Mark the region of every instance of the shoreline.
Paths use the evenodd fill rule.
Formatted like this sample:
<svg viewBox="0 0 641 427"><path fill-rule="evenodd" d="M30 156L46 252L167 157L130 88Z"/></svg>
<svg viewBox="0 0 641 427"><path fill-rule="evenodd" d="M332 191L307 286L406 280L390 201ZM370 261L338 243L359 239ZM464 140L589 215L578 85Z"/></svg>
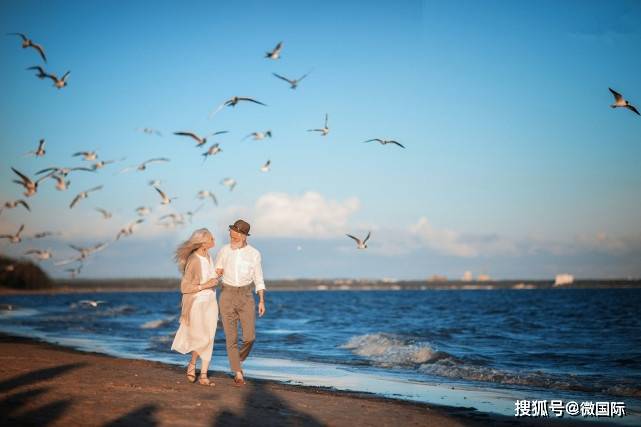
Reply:
<svg viewBox="0 0 641 427"><path fill-rule="evenodd" d="M187 382L182 368L158 362L134 359L125 359L98 353L84 352L34 339L0 334L0 399L3 417L11 424L40 424L44 422L56 425L81 424L102 425L113 421L126 425L160 424L165 425L241 424L258 425L327 425L346 426L361 425L490 426L591 425L595 426L618 425L612 422L561 418L520 418L480 412L471 407L458 407L412 402L362 392L338 391L331 388L287 384L271 380L254 379L248 374L248 386L239 388L234 386L231 376L217 372L209 372L217 387L208 388ZM189 419L185 418L185 410L189 410Z"/></svg>

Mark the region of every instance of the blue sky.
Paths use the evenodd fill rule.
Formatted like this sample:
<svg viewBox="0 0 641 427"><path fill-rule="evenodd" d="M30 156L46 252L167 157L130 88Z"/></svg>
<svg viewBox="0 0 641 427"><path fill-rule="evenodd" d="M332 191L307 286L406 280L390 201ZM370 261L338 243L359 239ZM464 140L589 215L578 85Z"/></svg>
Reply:
<svg viewBox="0 0 641 427"><path fill-rule="evenodd" d="M44 181L38 194L28 200L34 212L15 209L0 213L0 233L9 233L26 223L25 237L44 229L64 232L58 237L14 244L0 243L1 253L20 254L29 248L51 248L57 260L73 255L67 244L89 245L113 239L120 228L138 217L133 209L144 204L154 210L133 236L118 241L86 263L83 274L88 277L177 275L170 259L171 250L196 227L207 225L224 244L227 224L241 215L253 225L252 242L263 252L267 277L374 277L423 278L437 273L458 279L465 271L500 278L548 278L565 271L580 277L641 277L641 118L626 110L611 110L610 86L641 106L640 53L641 5L637 2L326 2L322 4L245 2L242 6L220 2L132 2L23 2L1 3L0 26L4 32L22 31L44 46L49 60L44 69L59 75L70 69L69 86L59 91L24 68L42 63L33 49L21 49L18 37L3 36L0 51L2 94L0 101L0 189L3 201L20 197L10 166L31 175L43 167L87 164L70 155L79 150L97 150L102 160L127 158L94 174L70 174L71 186L65 193L54 190L52 181ZM201 203L194 195L204 188L215 192L221 205L205 204L190 224L170 229L157 225L159 215L196 209ZM223 152L203 163L197 147L171 132L182 130L204 133L228 129L230 133L209 140L221 143ZM252 96L269 106L247 105L225 108L210 120L209 112L233 95ZM122 168L162 155L172 162L151 165L147 171L117 174ZM161 209L158 196L146 181L162 179L161 188L179 199ZM355 251L345 232L362 235L374 232L367 252ZM68 204L76 193L101 183L105 187L70 211ZM295 92L271 72L294 78L311 72ZM45 158L23 157L42 137L47 141ZM408 148L360 143L376 137L397 139ZM324 138L305 131L322 125L325 112L329 114L330 134ZM260 141L242 140L248 133L272 129L273 138ZM271 61L263 57L281 39L284 43L281 60ZM219 184L225 176L239 181L232 193ZM115 214L111 220L102 220L94 207L105 207ZM163 137L145 135L136 128L159 128ZM42 264L54 276L66 274L48 261ZM273 170L262 174L258 168L270 158Z"/></svg>

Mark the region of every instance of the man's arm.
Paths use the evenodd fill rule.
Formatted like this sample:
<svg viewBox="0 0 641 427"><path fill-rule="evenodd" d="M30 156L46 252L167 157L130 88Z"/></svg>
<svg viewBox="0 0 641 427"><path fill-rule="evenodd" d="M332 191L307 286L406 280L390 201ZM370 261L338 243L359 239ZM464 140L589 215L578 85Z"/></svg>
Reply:
<svg viewBox="0 0 641 427"><path fill-rule="evenodd" d="M253 280L256 288L256 292L259 296L258 312L260 318L265 314L265 304L264 299L265 287L262 268L262 259L260 253L257 256L256 261L254 267L254 275Z"/></svg>

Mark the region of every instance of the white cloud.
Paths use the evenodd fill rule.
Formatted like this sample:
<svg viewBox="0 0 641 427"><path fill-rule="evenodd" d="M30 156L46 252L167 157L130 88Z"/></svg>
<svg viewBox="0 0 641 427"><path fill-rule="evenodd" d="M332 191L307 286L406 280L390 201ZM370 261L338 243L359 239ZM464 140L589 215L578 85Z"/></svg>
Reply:
<svg viewBox="0 0 641 427"><path fill-rule="evenodd" d="M459 233L455 231L446 229L438 229L432 226L426 217L421 217L416 224L410 226L410 233L417 237L421 243L428 247L444 254L453 255L463 257L473 257L478 255L478 251L471 245L463 241Z"/></svg>
<svg viewBox="0 0 641 427"><path fill-rule="evenodd" d="M264 194L257 200L252 210L246 212L245 219L250 222L253 231L263 237L287 237L318 238L323 239L337 237L348 231L348 219L361 207L358 198L353 197L340 201L327 199L318 192L308 191L299 196L272 192ZM230 208L229 212L243 212L243 210Z"/></svg>

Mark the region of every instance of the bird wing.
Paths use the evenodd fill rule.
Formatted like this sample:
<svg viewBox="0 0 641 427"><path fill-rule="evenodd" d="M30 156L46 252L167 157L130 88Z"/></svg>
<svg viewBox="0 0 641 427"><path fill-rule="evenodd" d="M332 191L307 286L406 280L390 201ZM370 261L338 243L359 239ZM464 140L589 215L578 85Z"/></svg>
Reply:
<svg viewBox="0 0 641 427"><path fill-rule="evenodd" d="M299 83L310 74L308 73L304 74L302 77L301 76L298 80Z"/></svg>
<svg viewBox="0 0 641 427"><path fill-rule="evenodd" d="M165 193L157 187L154 187L159 194L160 194L163 199L166 199L167 197Z"/></svg>
<svg viewBox="0 0 641 427"><path fill-rule="evenodd" d="M402 148L405 148L404 145L403 145L400 143L394 140L391 140L388 142L399 146Z"/></svg>
<svg viewBox="0 0 641 427"><path fill-rule="evenodd" d="M12 171L19 176L22 180L24 184L26 184L31 181L28 177L16 170L15 168L11 167Z"/></svg>
<svg viewBox="0 0 641 427"><path fill-rule="evenodd" d="M26 255L37 254L41 253L41 251L36 249L28 249L24 254Z"/></svg>
<svg viewBox="0 0 641 427"><path fill-rule="evenodd" d="M371 235L371 231L370 233L369 231L366 237L363 241L363 244L365 244L369 239Z"/></svg>
<svg viewBox="0 0 641 427"><path fill-rule="evenodd" d="M150 159L142 163L145 164L157 162L167 162L171 160L167 158L152 158L154 159Z"/></svg>
<svg viewBox="0 0 641 427"><path fill-rule="evenodd" d="M174 132L175 135L183 136L187 136L192 138L197 141L200 142L202 141L202 138L198 137L195 133L191 132Z"/></svg>
<svg viewBox="0 0 641 427"><path fill-rule="evenodd" d="M45 55L44 48L39 44L37 44L32 42L30 46L37 50L40 55L46 64L47 60Z"/></svg>
<svg viewBox="0 0 641 427"><path fill-rule="evenodd" d="M326 112L324 126L326 129L328 126L328 115Z"/></svg>
<svg viewBox="0 0 641 427"><path fill-rule="evenodd" d="M90 153L85 151L83 152L79 152L75 153L72 155L73 157L78 156L85 156L89 154Z"/></svg>
<svg viewBox="0 0 641 427"><path fill-rule="evenodd" d="M7 35L17 35L21 37L23 41L27 41L28 39L25 34L21 33L7 33Z"/></svg>
<svg viewBox="0 0 641 427"><path fill-rule="evenodd" d="M72 258L60 261L55 262L54 265L59 266L64 265L77 261L78 261L82 258L75 257L77 258Z"/></svg>
<svg viewBox="0 0 641 427"><path fill-rule="evenodd" d="M70 71L67 71L62 77L60 80L63 81L65 81L69 75L70 73Z"/></svg>
<svg viewBox="0 0 641 427"><path fill-rule="evenodd" d="M218 203L217 199L214 194L210 192L210 197L211 197L213 201L216 206L218 205Z"/></svg>
<svg viewBox="0 0 641 427"><path fill-rule="evenodd" d="M266 106L267 105L263 103L252 98L246 97L238 97L239 100L249 101L260 105Z"/></svg>
<svg viewBox="0 0 641 427"><path fill-rule="evenodd" d="M358 243L360 244L360 239L359 239L352 235L348 234L345 235L349 237Z"/></svg>
<svg viewBox="0 0 641 427"><path fill-rule="evenodd" d="M85 193L87 193L97 191L102 189L104 187L101 185L96 187L95 187L85 191Z"/></svg>
<svg viewBox="0 0 641 427"><path fill-rule="evenodd" d="M90 168L84 167L74 167L69 169L71 170L69 171L84 171L95 172L95 170Z"/></svg>
<svg viewBox="0 0 641 427"><path fill-rule="evenodd" d="M16 236L19 236L24 229L25 228L24 224L22 224L19 229L17 233L16 232Z"/></svg>
<svg viewBox="0 0 641 427"><path fill-rule="evenodd" d="M638 115L641 115L637 109L632 105L628 104L626 107Z"/></svg>
<svg viewBox="0 0 641 427"><path fill-rule="evenodd" d="M23 205L28 211L30 211L30 207L29 206L24 200L20 199L21 200L17 200L16 203L19 204Z"/></svg>
<svg viewBox="0 0 641 427"><path fill-rule="evenodd" d="M372 142L377 142L382 143L382 140L378 138L373 138L375 139L370 139L362 142L365 142L363 143Z"/></svg>
<svg viewBox="0 0 641 427"><path fill-rule="evenodd" d="M45 139L41 139L39 142L38 150L40 150L44 147L45 143Z"/></svg>
<svg viewBox="0 0 641 427"><path fill-rule="evenodd" d="M610 88L608 88L611 93L612 93L615 98L616 101L618 101L622 99L622 95Z"/></svg>
<svg viewBox="0 0 641 427"><path fill-rule="evenodd" d="M295 83L291 80L287 78L276 73L272 73L274 76L291 84Z"/></svg>
<svg viewBox="0 0 641 427"><path fill-rule="evenodd" d="M229 131L219 131L215 132L211 134L210 135L214 136L222 134L229 133Z"/></svg>
<svg viewBox="0 0 641 427"><path fill-rule="evenodd" d="M36 175L38 175L42 173L53 171L58 171L61 169L57 167L48 167L50 168L43 169L37 172L36 171Z"/></svg>
<svg viewBox="0 0 641 427"><path fill-rule="evenodd" d="M214 118L212 117L219 112L225 105L230 102L230 100L226 100L228 101L225 101L221 104L213 111L210 114L210 118Z"/></svg>
<svg viewBox="0 0 641 427"><path fill-rule="evenodd" d="M74 207L77 202L81 199L81 195L84 193L79 193L72 201L69 207L70 209Z"/></svg>

